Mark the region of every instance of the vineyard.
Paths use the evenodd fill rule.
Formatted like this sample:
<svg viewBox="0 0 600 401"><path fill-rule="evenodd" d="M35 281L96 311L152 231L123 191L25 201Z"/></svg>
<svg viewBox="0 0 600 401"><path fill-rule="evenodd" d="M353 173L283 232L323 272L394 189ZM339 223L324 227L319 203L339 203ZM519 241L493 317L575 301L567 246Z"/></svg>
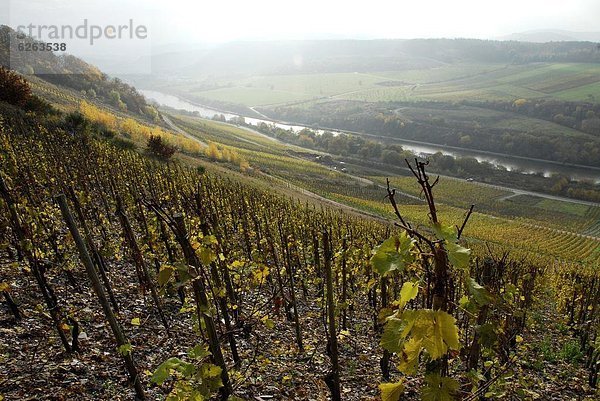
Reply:
<svg viewBox="0 0 600 401"><path fill-rule="evenodd" d="M0 287L3 299L0 324L0 400L30 399L308 400L407 400L544 399L546 393L557 393L557 399L596 400L600 352L600 249L598 239L541 223L549 204L536 205L539 217L521 221L473 210L469 205L480 203L492 210L505 191L482 187L472 193L470 184L450 185L427 174L425 161L407 161L407 176L369 184L291 152L290 147L227 125L180 117L173 120L199 141L83 103L79 105L81 118L59 112L36 114L0 102ZM181 156L171 159L158 157L139 147L156 135L180 147ZM344 209L295 192L294 187L346 205ZM570 211L589 221L597 221L599 208ZM116 136L131 140L136 146L124 146L106 133L107 124ZM214 144L214 158L197 141ZM598 224L584 227L595 236ZM238 156L250 164L241 170Z"/></svg>
<svg viewBox="0 0 600 401"><path fill-rule="evenodd" d="M412 196L418 196L420 192L413 184L406 171L396 169L392 172L372 171L361 165L353 165L351 160L346 160L346 166L353 174L361 176L364 180L358 180L314 161L315 153L324 154L296 146L277 142L270 138L265 138L250 131L224 124L190 117L178 116L172 120L200 140L226 144L241 153L253 166L273 174L325 197L332 198L338 195L351 196L354 204L362 200L376 201L377 204L384 206L381 186L390 175L403 175L392 179L393 185ZM438 187L438 198L445 204L461 208L468 208L472 203L477 205L477 211L499 217L520 220L526 223L565 230L578 234L588 235L589 228L598 220L592 215L599 207L591 207L558 201L552 201L534 197L529 201L526 196L511 197L512 193L508 191L455 179L444 179ZM416 200L406 197L400 202L412 204ZM370 180L373 184L367 185Z"/></svg>

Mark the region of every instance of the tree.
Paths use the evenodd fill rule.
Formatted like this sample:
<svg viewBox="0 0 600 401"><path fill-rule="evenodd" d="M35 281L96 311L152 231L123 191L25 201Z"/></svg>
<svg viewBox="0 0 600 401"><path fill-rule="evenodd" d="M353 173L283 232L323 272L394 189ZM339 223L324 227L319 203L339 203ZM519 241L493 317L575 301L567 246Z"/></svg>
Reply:
<svg viewBox="0 0 600 401"><path fill-rule="evenodd" d="M90 132L91 127L90 120L86 119L84 115L78 111L75 111L65 116L64 124L64 128L68 131L72 133L79 132L77 133L86 134Z"/></svg>
<svg viewBox="0 0 600 401"><path fill-rule="evenodd" d="M213 160L219 160L222 158L222 154L215 143L209 143L208 147L206 148L205 149L205 155L209 158Z"/></svg>
<svg viewBox="0 0 600 401"><path fill-rule="evenodd" d="M382 152L382 154L381 158L383 162L393 165L399 165L402 161L402 157L397 151L387 149Z"/></svg>
<svg viewBox="0 0 600 401"><path fill-rule="evenodd" d="M115 90L112 90L109 95L110 100L113 105L119 108L119 110L123 111L127 111L127 105L121 100L121 96L119 92Z"/></svg>
<svg viewBox="0 0 600 401"><path fill-rule="evenodd" d="M598 135L600 134L600 118L596 117L585 119L584 119L581 124L581 130L588 133Z"/></svg>

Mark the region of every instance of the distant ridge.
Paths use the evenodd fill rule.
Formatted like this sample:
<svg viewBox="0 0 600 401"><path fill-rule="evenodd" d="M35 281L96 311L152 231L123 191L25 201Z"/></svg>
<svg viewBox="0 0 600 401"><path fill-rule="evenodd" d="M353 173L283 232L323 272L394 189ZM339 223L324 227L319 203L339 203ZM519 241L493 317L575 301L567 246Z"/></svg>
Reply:
<svg viewBox="0 0 600 401"><path fill-rule="evenodd" d="M531 31L527 31L508 35L496 38L499 40L511 40L516 41L537 43L558 42L577 41L600 42L600 32L579 32L560 30L535 30Z"/></svg>
<svg viewBox="0 0 600 401"><path fill-rule="evenodd" d="M284 74L291 73L326 73L404 70L408 69L429 68L451 63L470 61L479 62L518 63L543 62L577 62L600 63L600 54L595 43L581 42L528 43L514 40L510 41L467 39L380 39L376 40L315 40L293 41L242 41L226 43L209 48L201 48L190 51L176 51L153 55L151 61L153 73L174 76L196 77L203 76Z"/></svg>

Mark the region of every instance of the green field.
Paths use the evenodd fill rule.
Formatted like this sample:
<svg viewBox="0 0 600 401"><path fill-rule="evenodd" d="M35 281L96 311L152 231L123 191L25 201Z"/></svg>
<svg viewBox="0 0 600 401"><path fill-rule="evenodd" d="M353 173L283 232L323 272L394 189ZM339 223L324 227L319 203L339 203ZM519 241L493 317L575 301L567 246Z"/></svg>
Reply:
<svg viewBox="0 0 600 401"><path fill-rule="evenodd" d="M224 88L214 90L194 92L188 93L193 97L199 99L208 99L222 102L226 102L242 104L248 106L266 105L290 102L304 100L308 100L312 97L301 93L250 87L240 87Z"/></svg>
<svg viewBox="0 0 600 401"><path fill-rule="evenodd" d="M360 73L325 73L323 74L280 75L258 76L232 80L226 79L221 79L214 81L209 81L210 85L195 85L175 86L168 88L199 100L203 99L240 104L248 106L257 106L304 101L314 99L328 97L376 87L378 83L388 80L386 77ZM207 86L212 89L202 89Z"/></svg>
<svg viewBox="0 0 600 401"><path fill-rule="evenodd" d="M401 81L414 84L423 84L470 78L480 75L489 74L497 74L509 71L518 70L518 67L509 66L502 64L490 64L459 63L455 64L450 64L439 67L424 69L419 69L400 71L389 71L376 73L377 75L387 77L388 79Z"/></svg>
<svg viewBox="0 0 600 401"><path fill-rule="evenodd" d="M249 78L238 83L252 87L271 90L282 91L319 97L336 95L341 93L354 91L374 86L384 78L375 75L360 73L325 73L321 74L283 75L262 76Z"/></svg>
<svg viewBox="0 0 600 401"><path fill-rule="evenodd" d="M596 83L585 85L555 93L555 96L565 100L572 101L582 100L596 102L600 101L600 82L596 82Z"/></svg>
<svg viewBox="0 0 600 401"><path fill-rule="evenodd" d="M382 73L392 78L404 82L404 86L385 88L376 88L350 94L344 97L352 100L375 101L438 100L448 101L465 99L490 100L512 100L518 98L556 98L566 100L588 101L600 97L600 66L591 64L558 63L554 64L537 63L526 65L515 66L509 65L473 65L451 66L425 70Z"/></svg>
<svg viewBox="0 0 600 401"><path fill-rule="evenodd" d="M513 65L509 64L457 63L439 67L398 71L376 71L372 72L271 75L212 80L207 78L195 85L176 86L171 89L198 99L205 99L251 106L282 104L328 97L371 102L384 101L413 101L424 100L455 101L465 99L490 100L513 100L519 98L554 98L564 100L587 101L600 99L600 66L586 63L537 63Z"/></svg>
<svg viewBox="0 0 600 401"><path fill-rule="evenodd" d="M545 210L558 212L570 214L578 216L585 216L591 208L585 205L569 203L562 202L549 199L543 199L536 204L536 206Z"/></svg>

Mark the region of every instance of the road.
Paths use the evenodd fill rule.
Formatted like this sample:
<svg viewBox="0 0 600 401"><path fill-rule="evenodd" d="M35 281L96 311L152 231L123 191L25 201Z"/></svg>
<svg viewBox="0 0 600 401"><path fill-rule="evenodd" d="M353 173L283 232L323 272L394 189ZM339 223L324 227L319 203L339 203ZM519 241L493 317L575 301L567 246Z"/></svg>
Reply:
<svg viewBox="0 0 600 401"><path fill-rule="evenodd" d="M193 135L188 133L182 129L172 122L172 121L166 114L162 113L161 112L161 116L164 122L173 130L189 139L191 139L201 144L202 146L207 147L208 145L207 143L200 140L200 139Z"/></svg>

